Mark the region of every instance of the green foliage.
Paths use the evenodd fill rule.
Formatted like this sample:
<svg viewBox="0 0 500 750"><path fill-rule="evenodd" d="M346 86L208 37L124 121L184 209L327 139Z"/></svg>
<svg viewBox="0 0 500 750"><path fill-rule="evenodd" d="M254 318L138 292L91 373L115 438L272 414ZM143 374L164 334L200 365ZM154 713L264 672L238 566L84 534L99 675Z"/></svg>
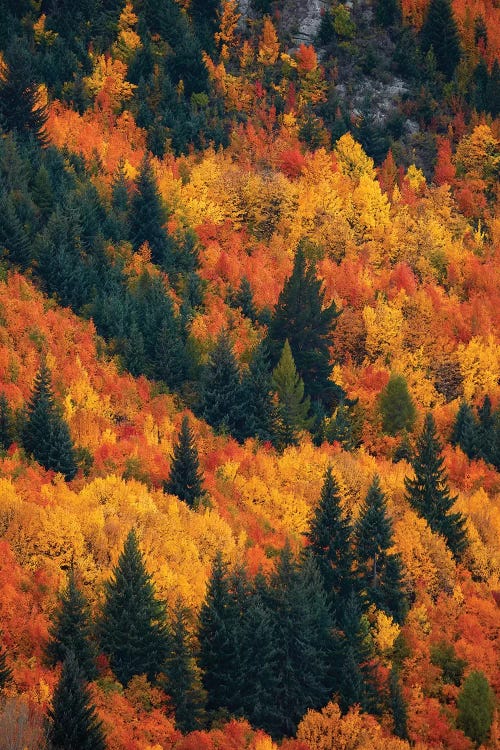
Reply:
<svg viewBox="0 0 500 750"><path fill-rule="evenodd" d="M458 445L468 457L472 459L477 456L476 434L477 430L476 421L472 409L466 401L461 401L454 424L450 441L452 445Z"/></svg>
<svg viewBox="0 0 500 750"><path fill-rule="evenodd" d="M99 624L100 646L109 658L111 667L117 678L123 685L127 685L132 676L146 674L149 681L153 681L161 670L167 651L167 639L165 627L165 613L163 605L156 599L154 585L145 567L135 531L131 529L110 580L105 585L105 599Z"/></svg>
<svg viewBox="0 0 500 750"><path fill-rule="evenodd" d="M450 0L431 0L428 8L426 18L421 33L421 44L424 55L431 49L433 50L438 70L444 74L447 79L451 79L460 60L461 52L457 25L453 13Z"/></svg>
<svg viewBox="0 0 500 750"><path fill-rule="evenodd" d="M193 508L197 507L204 494L203 485L203 475L200 469L197 449L193 432L190 426L188 417L184 415L177 442L174 446L169 478L163 485L164 492L176 495L188 505Z"/></svg>
<svg viewBox="0 0 500 750"><path fill-rule="evenodd" d="M408 740L407 718L407 708L402 691L400 677L397 669L393 667L391 670L389 679L390 701L390 705L394 726L394 734L401 739Z"/></svg>
<svg viewBox="0 0 500 750"><path fill-rule="evenodd" d="M223 330L217 339L216 344L203 371L200 386L200 414L211 426L220 431L227 430L232 434L239 434L242 417L242 407L240 395L240 375L238 366L227 331Z"/></svg>
<svg viewBox="0 0 500 750"><path fill-rule="evenodd" d="M404 430L411 431L415 422L416 414L415 407L407 386L404 376L392 373L387 384L380 396L380 409L382 417L382 426L385 433L391 435L395 435Z"/></svg>
<svg viewBox="0 0 500 750"><path fill-rule="evenodd" d="M249 366L242 377L241 390L241 403L244 416L240 433L240 438L255 437L263 441L271 441L273 437L273 384L267 347L265 340L256 348Z"/></svg>
<svg viewBox="0 0 500 750"><path fill-rule="evenodd" d="M444 683L451 684L458 687L461 683L465 667L467 666L467 662L457 657L453 644L441 641L432 645L430 649L431 663L436 666L442 668L442 678Z"/></svg>
<svg viewBox="0 0 500 750"><path fill-rule="evenodd" d="M33 137L37 139L42 146L46 143L45 125L47 118L46 108L40 103L38 95L37 84L33 67L33 58L23 39L14 39L5 52L5 57L6 70L0 71L0 126L7 131L13 130L21 140Z"/></svg>
<svg viewBox="0 0 500 750"><path fill-rule="evenodd" d="M277 392L278 400L276 409L274 430L275 440L278 446L283 447L297 443L300 431L309 429L313 422L313 417L309 417L310 407L310 396L304 397L304 383L297 371L288 340L286 340L279 361L272 374L272 379Z"/></svg>
<svg viewBox="0 0 500 750"><path fill-rule="evenodd" d="M146 155L143 161L136 182L136 190L132 197L130 205L130 215L131 237L136 251L147 241L151 250L152 260L166 270L170 270L172 263L172 253L171 242L164 227L167 219L167 213L159 194L150 160Z"/></svg>
<svg viewBox="0 0 500 750"><path fill-rule="evenodd" d="M83 677L90 682L97 676L95 660L96 650L91 640L91 626L89 606L82 592L76 582L74 570L70 569L66 588L59 596L58 608L53 613L49 634L50 638L46 647L47 662L52 666L59 662L64 662L69 654L73 655Z"/></svg>
<svg viewBox="0 0 500 750"><path fill-rule="evenodd" d="M7 663L6 654L3 649L0 653L0 691L3 690L7 683L11 680L12 676L12 672Z"/></svg>
<svg viewBox="0 0 500 750"><path fill-rule="evenodd" d="M13 416L5 395L2 391L0 394L0 450L7 450L10 446L13 440Z"/></svg>
<svg viewBox="0 0 500 750"><path fill-rule="evenodd" d="M51 750L105 750L106 744L103 728L96 715L95 709L91 702L91 698L79 669L78 662L70 652L66 658L59 681L55 689L51 708L49 710L49 730L48 734Z"/></svg>
<svg viewBox="0 0 500 750"><path fill-rule="evenodd" d="M424 427L418 439L412 465L414 473L414 478L405 477L405 485L408 500L415 510L426 519L431 529L444 537L455 558L460 559L468 544L464 517L458 512L452 512L456 497L451 496L447 481L447 477L443 465L444 460L441 454L441 445L436 434L435 423L431 413L427 413Z"/></svg>
<svg viewBox="0 0 500 750"><path fill-rule="evenodd" d="M489 736L495 709L495 696L484 674L480 671L473 671L468 675L463 684L457 700L458 713L457 722L458 727L478 746L486 742Z"/></svg>

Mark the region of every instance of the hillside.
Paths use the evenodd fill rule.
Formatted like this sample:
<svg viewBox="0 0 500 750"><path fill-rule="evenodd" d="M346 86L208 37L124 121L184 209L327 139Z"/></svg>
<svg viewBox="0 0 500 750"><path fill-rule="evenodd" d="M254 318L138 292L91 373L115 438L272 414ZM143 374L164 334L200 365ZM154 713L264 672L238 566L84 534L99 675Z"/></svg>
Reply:
<svg viewBox="0 0 500 750"><path fill-rule="evenodd" d="M0 750L409 750L492 748L499 745L500 649L500 221L498 210L500 164L498 10L494 3L375 1L316 3L83 0L71 3L0 0L0 275Z"/></svg>

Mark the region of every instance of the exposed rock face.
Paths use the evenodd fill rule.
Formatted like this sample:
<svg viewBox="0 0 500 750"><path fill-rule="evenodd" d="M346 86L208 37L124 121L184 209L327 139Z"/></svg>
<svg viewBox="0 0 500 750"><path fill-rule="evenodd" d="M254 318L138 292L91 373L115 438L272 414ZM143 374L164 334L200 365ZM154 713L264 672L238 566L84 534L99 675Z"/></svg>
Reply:
<svg viewBox="0 0 500 750"><path fill-rule="evenodd" d="M280 27L285 33L289 34L293 42L297 46L302 43L312 44L320 27L322 10L328 6L328 0L284 0L280 9L281 16L280 23ZM239 7L243 18L252 15L251 0L239 0Z"/></svg>

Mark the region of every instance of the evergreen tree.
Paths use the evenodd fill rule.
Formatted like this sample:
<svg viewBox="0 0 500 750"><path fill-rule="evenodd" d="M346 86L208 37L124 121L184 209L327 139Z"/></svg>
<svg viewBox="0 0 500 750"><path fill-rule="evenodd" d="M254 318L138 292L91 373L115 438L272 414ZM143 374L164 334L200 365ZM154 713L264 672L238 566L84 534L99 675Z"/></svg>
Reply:
<svg viewBox="0 0 500 750"><path fill-rule="evenodd" d="M277 392L278 400L275 415L274 433L276 442L281 448L297 443L298 433L311 427L314 417L308 417L310 409L310 396L304 397L304 383L297 371L288 340L286 340L278 364L271 375Z"/></svg>
<svg viewBox="0 0 500 750"><path fill-rule="evenodd" d="M307 536L309 543L308 549L313 557L323 581L323 584L336 615L340 616L352 590L356 588L353 570L353 556L351 546L352 527L349 519L342 510L339 487L330 467L326 471L318 505L313 516Z"/></svg>
<svg viewBox="0 0 500 750"><path fill-rule="evenodd" d="M495 696L483 672L477 670L471 672L464 681L457 700L458 715L457 720L457 726L478 746L486 743L489 737L495 710Z"/></svg>
<svg viewBox="0 0 500 750"><path fill-rule="evenodd" d="M494 454L493 449L495 442L495 431L496 427L495 416L492 410L490 397L486 395L481 406L478 410L478 422L475 435L475 447L477 451L477 456L489 463L493 463Z"/></svg>
<svg viewBox="0 0 500 750"><path fill-rule="evenodd" d="M476 423L472 409L466 401L461 401L454 424L450 441L454 445L458 445L468 457L472 459L477 456L477 451L476 438L477 428Z"/></svg>
<svg viewBox="0 0 500 750"><path fill-rule="evenodd" d="M330 443L337 442L347 451L352 451L359 445L359 441L357 437L359 430L359 424L356 425L351 408L342 397L332 417L328 422L325 428L325 436Z"/></svg>
<svg viewBox="0 0 500 750"><path fill-rule="evenodd" d="M240 374L238 366L227 331L223 330L219 336L202 374L200 401L200 414L215 430L227 430L232 434L238 434L241 424L242 414Z"/></svg>
<svg viewBox="0 0 500 750"><path fill-rule="evenodd" d="M375 14L377 22L384 27L388 27L401 21L401 11L398 0L377 0Z"/></svg>
<svg viewBox="0 0 500 750"><path fill-rule="evenodd" d="M427 520L431 529L444 537L454 556L459 559L462 555L468 543L465 527L465 518L458 512L451 512L456 498L451 496L447 481L447 477L443 466L444 460L441 454L441 445L436 434L435 423L431 413L427 413L423 430L417 441L415 454L412 464L414 472L414 478L405 478L405 484L408 500L415 510Z"/></svg>
<svg viewBox="0 0 500 750"><path fill-rule="evenodd" d="M500 62L495 58L489 78L487 88L487 96L488 110L494 119L500 115Z"/></svg>
<svg viewBox="0 0 500 750"><path fill-rule="evenodd" d="M401 577L401 564L398 557L387 553L393 544L392 523L387 513L386 499L380 488L379 478L375 477L369 489L356 523L354 533L356 545L356 554L362 583L366 589L368 599L387 612L398 622L402 622L406 610Z"/></svg>
<svg viewBox="0 0 500 750"><path fill-rule="evenodd" d="M334 384L330 377L333 369L330 363L330 350L332 329L339 314L334 303L324 306L324 292L321 287L321 282L317 279L314 266L306 261L302 243L297 250L292 274L286 282L279 298L269 329L268 337L272 361L277 362L286 340L288 340L299 375L303 379L306 393L313 401L319 400L329 409L340 400L344 393L340 387Z"/></svg>
<svg viewBox="0 0 500 750"><path fill-rule="evenodd" d="M66 589L59 595L59 605L52 616L52 621L49 631L50 639L46 647L46 654L50 667L59 662L64 662L68 655L73 654L82 675L88 681L95 679L97 674L95 660L96 655L94 646L91 640L90 608L76 581L74 570L70 568Z"/></svg>
<svg viewBox="0 0 500 750"><path fill-rule="evenodd" d="M44 130L47 118L47 109L39 101L38 89L33 70L33 57L24 40L16 37L7 49L4 56L4 69L0 71L0 125L5 131L14 130L20 138L26 139L33 135L43 146L46 142L46 135Z"/></svg>
<svg viewBox="0 0 500 750"><path fill-rule="evenodd" d="M390 695L390 706L393 718L394 726L394 734L398 737L404 740L408 740L407 719L407 707L402 693L400 677L397 669L393 667L390 673L389 683Z"/></svg>
<svg viewBox="0 0 500 750"><path fill-rule="evenodd" d="M105 585L105 600L99 625L100 643L103 651L108 655L111 667L117 678L124 686L135 675L147 674L148 680L153 681L161 670L166 655L167 645L164 606L156 599L153 582L145 567L135 531L131 530L125 542L124 548L114 569L112 577Z"/></svg>
<svg viewBox="0 0 500 750"><path fill-rule="evenodd" d="M173 310L170 315L166 316L157 336L153 360L155 377L159 380L165 382L170 389L175 390L180 388L187 378L189 364L187 360L186 347L183 339L180 320L174 317Z"/></svg>
<svg viewBox="0 0 500 750"><path fill-rule="evenodd" d="M200 612L198 637L200 646L199 661L203 674L203 685L208 695L207 708L214 713L222 709L231 710L239 700L236 694L239 686L239 658L240 650L238 641L237 626L238 617L236 604L231 594L227 565L219 551L215 559L205 599Z"/></svg>
<svg viewBox="0 0 500 750"><path fill-rule="evenodd" d="M12 673L11 669L7 665L6 655L5 651L1 650L0 653L0 692L4 688L6 684L10 681L12 677Z"/></svg>
<svg viewBox="0 0 500 750"><path fill-rule="evenodd" d="M244 316L248 318L253 322L257 322L257 311L254 302L252 289L248 279L245 275L241 281L241 283L238 291L230 296L230 303L236 308L240 308Z"/></svg>
<svg viewBox="0 0 500 750"><path fill-rule="evenodd" d="M241 426L240 438L255 437L263 441L271 441L273 434L273 384L270 367L267 345L264 340L256 349L248 369L242 377L241 390L241 406L244 417Z"/></svg>
<svg viewBox="0 0 500 750"><path fill-rule="evenodd" d="M424 56L432 47L438 69L445 75L447 79L451 79L460 60L460 50L459 35L450 0L431 0L421 34L421 45Z"/></svg>
<svg viewBox="0 0 500 750"><path fill-rule="evenodd" d="M35 379L33 391L27 409L26 419L22 439L24 449L46 468L62 473L68 481L75 476L77 469L73 447L68 427L62 416L53 396L50 379L50 373L44 357L41 366Z"/></svg>
<svg viewBox="0 0 500 750"><path fill-rule="evenodd" d="M13 426L12 413L5 395L2 391L0 394L0 450L7 450L10 446L13 440Z"/></svg>
<svg viewBox="0 0 500 750"><path fill-rule="evenodd" d="M91 697L80 672L77 660L70 652L65 659L60 679L55 689L52 707L49 711L49 742L52 750L106 750L106 743L103 728L96 715L95 709L91 702Z"/></svg>
<svg viewBox="0 0 500 750"><path fill-rule="evenodd" d="M164 484L164 492L174 494L192 508L196 508L204 494L203 485L203 475L200 469L197 450L193 432L190 426L188 417L184 415L177 442L174 446L169 478Z"/></svg>
<svg viewBox="0 0 500 750"><path fill-rule="evenodd" d="M136 251L146 242L150 245L152 261L166 270L172 270L172 251L170 239L164 227L167 219L167 214L158 191L151 163L146 156L142 163L136 182L136 190L131 199L130 210L131 237Z"/></svg>
<svg viewBox="0 0 500 750"><path fill-rule="evenodd" d="M169 639L168 654L164 665L165 681L165 690L170 697L174 708L177 728L184 733L190 732L202 728L205 718L205 712L206 694L202 687L200 675L194 657L188 628L189 620L189 611L179 602L174 610L169 629Z"/></svg>
<svg viewBox="0 0 500 750"><path fill-rule="evenodd" d="M405 377L392 373L387 384L380 396L380 409L382 417L382 428L385 433L391 435L395 435L403 430L411 431L415 422L416 412L414 404L408 389Z"/></svg>

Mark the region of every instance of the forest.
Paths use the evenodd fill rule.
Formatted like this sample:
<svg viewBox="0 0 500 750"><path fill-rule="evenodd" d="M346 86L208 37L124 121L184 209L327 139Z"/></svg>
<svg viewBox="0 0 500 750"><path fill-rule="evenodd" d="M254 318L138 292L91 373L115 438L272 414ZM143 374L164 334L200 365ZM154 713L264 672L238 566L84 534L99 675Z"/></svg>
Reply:
<svg viewBox="0 0 500 750"><path fill-rule="evenodd" d="M500 745L500 13L497 0L138 0L0 0L0 750L493 750Z"/></svg>

